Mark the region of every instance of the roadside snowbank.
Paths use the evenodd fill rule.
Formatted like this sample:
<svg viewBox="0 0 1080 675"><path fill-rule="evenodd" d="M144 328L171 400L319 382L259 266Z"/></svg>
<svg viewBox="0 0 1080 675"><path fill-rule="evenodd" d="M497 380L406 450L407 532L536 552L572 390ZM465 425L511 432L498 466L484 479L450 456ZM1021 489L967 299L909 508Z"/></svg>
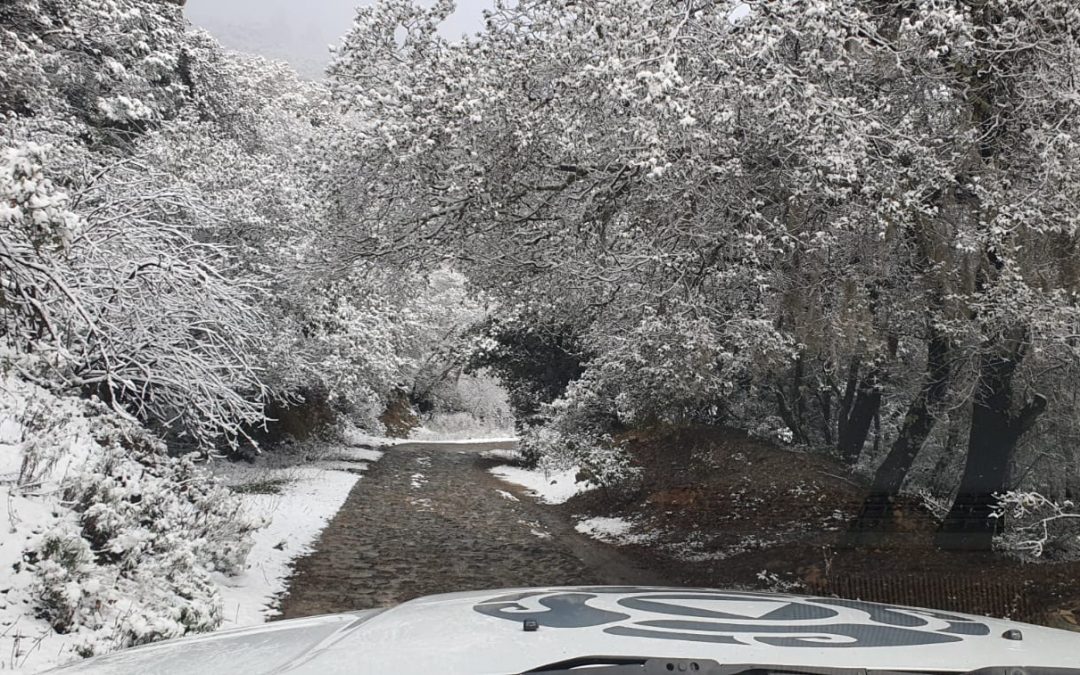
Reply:
<svg viewBox="0 0 1080 675"><path fill-rule="evenodd" d="M455 445L468 445L502 443L516 443L518 439L512 436L493 437L442 438L435 435L416 434L422 430L417 430L409 438L399 442L402 443L425 443ZM514 452L509 450L501 452Z"/></svg>
<svg viewBox="0 0 1080 675"><path fill-rule="evenodd" d="M499 479L524 487L543 504L563 504L573 496L591 490L593 486L575 481L579 470L575 467L557 471L545 471L541 469L530 469L504 465L491 468L490 472Z"/></svg>
<svg viewBox="0 0 1080 675"><path fill-rule="evenodd" d="M437 412L423 417L421 426L410 433L410 438L417 440L432 440L501 439L512 438L514 434L513 418L509 413L507 402L503 402L479 414L475 412Z"/></svg>
<svg viewBox="0 0 1080 675"><path fill-rule="evenodd" d="M364 448L335 447L327 449L325 458L305 466L284 466L275 468L222 465L217 471L231 485L281 485L279 494L244 493L240 495L249 516L267 518L268 525L254 534L254 542L245 571L237 576L213 575L222 597L224 619L221 629L241 627L263 623L277 615L276 601L284 591L295 560L311 551L321 532L342 506L363 471L382 456L382 452Z"/></svg>
<svg viewBox="0 0 1080 675"><path fill-rule="evenodd" d="M634 533L635 525L632 521L619 517L593 517L579 521L575 527L576 531L603 542L617 544L637 544L648 543L656 538L656 534L644 533Z"/></svg>
<svg viewBox="0 0 1080 675"><path fill-rule="evenodd" d="M409 440L391 438L373 435L366 431L355 427L350 426L343 429L342 434L345 444L353 450L369 449L374 450L381 447L397 445L410 442Z"/></svg>
<svg viewBox="0 0 1080 675"><path fill-rule="evenodd" d="M513 449L494 449L482 452L481 457L488 459L494 459L506 462L515 463L520 463L522 460L522 456L519 450Z"/></svg>

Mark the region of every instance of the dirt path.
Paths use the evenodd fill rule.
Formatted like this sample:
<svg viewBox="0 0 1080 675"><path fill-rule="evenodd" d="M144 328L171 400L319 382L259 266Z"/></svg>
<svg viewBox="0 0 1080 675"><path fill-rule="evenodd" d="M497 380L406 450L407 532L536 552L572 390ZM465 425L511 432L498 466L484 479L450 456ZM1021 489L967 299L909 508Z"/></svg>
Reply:
<svg viewBox="0 0 1080 675"><path fill-rule="evenodd" d="M490 475L487 469L498 462L483 457L481 452L507 445L412 444L395 446L359 481L340 511L323 532L313 553L298 560L286 595L281 601L282 619L390 605L432 593L525 586L573 584L663 584L662 574L643 568L610 547L578 534L564 518Z"/></svg>

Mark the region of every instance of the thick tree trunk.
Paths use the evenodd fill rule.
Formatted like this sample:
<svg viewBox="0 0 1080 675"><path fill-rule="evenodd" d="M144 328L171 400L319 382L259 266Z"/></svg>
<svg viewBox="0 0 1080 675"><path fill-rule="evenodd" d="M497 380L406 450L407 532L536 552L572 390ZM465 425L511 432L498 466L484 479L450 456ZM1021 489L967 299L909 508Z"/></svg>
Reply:
<svg viewBox="0 0 1080 675"><path fill-rule="evenodd" d="M966 464L957 496L938 533L937 541L938 547L956 550L990 550L998 519L991 518L996 502L995 494L1007 490L1009 464L1020 438L1031 427L1046 408L1046 398L1040 395L1029 401L1019 413L1012 412L1013 381L1017 368L1023 360L1026 338L1008 340L1011 346L1007 349L988 352L980 359L979 387L974 398Z"/></svg>
<svg viewBox="0 0 1080 675"><path fill-rule="evenodd" d="M909 406L899 433L883 463L877 468L871 491L891 497L898 494L909 471L933 427L933 409L942 403L946 395L951 372L950 363L951 345L944 336L934 334L927 346L927 368L925 385Z"/></svg>
<svg viewBox="0 0 1080 675"><path fill-rule="evenodd" d="M928 342L926 379L924 385L908 407L901 428L886 457L877 470L869 493L864 501L848 542L854 545L864 545L872 543L873 534L891 531L892 506L914 461L932 430L934 423L933 410L945 399L951 374L950 360L951 348L950 342L943 336L935 333Z"/></svg>
<svg viewBox="0 0 1080 675"><path fill-rule="evenodd" d="M879 373L875 370L869 373L855 385L849 375L848 389L845 395L845 405L840 412L841 420L839 425L837 448L843 461L849 465L853 465L858 461L872 424L880 408L881 400L881 392L877 381Z"/></svg>

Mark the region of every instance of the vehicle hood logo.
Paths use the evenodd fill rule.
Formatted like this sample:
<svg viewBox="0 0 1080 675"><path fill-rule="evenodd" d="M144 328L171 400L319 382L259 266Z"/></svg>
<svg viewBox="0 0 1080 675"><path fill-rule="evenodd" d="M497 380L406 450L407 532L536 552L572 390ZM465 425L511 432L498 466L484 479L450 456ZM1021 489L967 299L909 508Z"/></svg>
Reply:
<svg viewBox="0 0 1080 675"><path fill-rule="evenodd" d="M849 600L720 591L597 587L509 593L479 602L473 610L489 617L518 622L533 620L543 627L562 629L602 627L605 634L645 639L675 640L734 645L758 644L779 647L849 648L908 647L951 643L991 634L989 626L969 618L936 611L890 606Z"/></svg>

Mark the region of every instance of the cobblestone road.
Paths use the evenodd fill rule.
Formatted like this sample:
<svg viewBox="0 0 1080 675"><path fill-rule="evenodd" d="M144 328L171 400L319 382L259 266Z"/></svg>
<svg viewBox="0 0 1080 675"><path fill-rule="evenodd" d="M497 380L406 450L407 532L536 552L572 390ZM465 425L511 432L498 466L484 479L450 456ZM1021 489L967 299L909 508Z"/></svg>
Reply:
<svg viewBox="0 0 1080 675"><path fill-rule="evenodd" d="M481 454L499 445L411 444L393 447L357 484L340 511L323 532L312 554L298 560L281 606L283 619L391 605L432 593L524 586L575 584L663 584L656 573L639 567L610 547L579 535L557 511L536 503L516 487L505 484L486 472L495 463Z"/></svg>

